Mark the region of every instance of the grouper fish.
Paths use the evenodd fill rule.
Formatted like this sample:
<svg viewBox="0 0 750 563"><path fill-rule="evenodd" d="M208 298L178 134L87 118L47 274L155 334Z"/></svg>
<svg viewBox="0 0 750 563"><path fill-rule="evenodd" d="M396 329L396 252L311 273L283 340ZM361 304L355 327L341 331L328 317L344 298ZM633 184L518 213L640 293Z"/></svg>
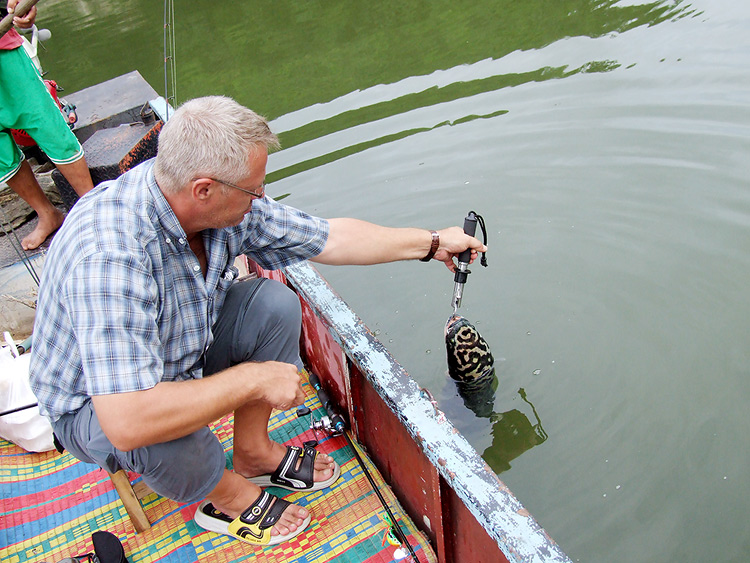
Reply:
<svg viewBox="0 0 750 563"><path fill-rule="evenodd" d="M468 385L482 385L491 379L494 374L494 359L487 343L474 326L465 318L459 315L453 315L448 320L445 327L445 339L447 352L448 372L451 378L460 383Z"/></svg>
<svg viewBox="0 0 750 563"><path fill-rule="evenodd" d="M477 330L466 318L455 314L448 319L445 328L445 338L447 354L448 373L452 379L456 381L456 387L465 405L479 417L489 417L492 413L497 382L493 356L487 343Z"/></svg>

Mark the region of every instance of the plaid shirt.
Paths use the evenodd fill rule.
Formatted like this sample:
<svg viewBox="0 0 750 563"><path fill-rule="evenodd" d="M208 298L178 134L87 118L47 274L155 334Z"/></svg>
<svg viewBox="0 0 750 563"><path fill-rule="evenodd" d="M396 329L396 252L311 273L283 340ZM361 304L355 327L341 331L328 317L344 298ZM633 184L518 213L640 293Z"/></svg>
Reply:
<svg viewBox="0 0 750 563"><path fill-rule="evenodd" d="M213 343L212 327L221 311L227 290L239 272L232 264L237 256L245 253L265 269L277 269L320 254L328 238L328 222L266 198L253 201L252 208L239 226L203 232L208 265L206 278L180 224L157 185L152 171L153 161L148 161L115 180L101 184L77 203L55 237L47 257L39 293L29 378L43 413L54 421L64 414L79 409L90 396L148 389L160 382L202 377L203 353Z"/></svg>

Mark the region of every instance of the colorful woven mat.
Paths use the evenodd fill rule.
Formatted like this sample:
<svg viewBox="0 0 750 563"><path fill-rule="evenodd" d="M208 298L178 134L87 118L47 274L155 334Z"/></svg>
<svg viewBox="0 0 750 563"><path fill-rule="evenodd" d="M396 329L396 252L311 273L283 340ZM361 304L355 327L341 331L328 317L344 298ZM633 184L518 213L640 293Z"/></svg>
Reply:
<svg viewBox="0 0 750 563"><path fill-rule="evenodd" d="M213 562L228 563L239 561L318 563L369 563L411 561L403 549L388 542L389 523L386 513L343 437L316 436L310 428L310 416L297 417L296 411L275 412L269 424L270 435L276 442L298 446L307 440L320 439L318 449L332 456L341 465L342 475L331 488L308 493L296 493L273 487L269 491L307 508L314 516L308 528L287 543L267 548L255 547L223 535L205 531L194 523L193 517L197 504L183 505L151 493L141 500L152 527L145 532L137 534L106 472L93 465L80 462L67 453L48 452L31 454L4 440L0 440L0 557L2 563L53 562L94 551L91 536L94 531L107 530L120 538L130 563L170 562ZM424 537L413 525L371 462L366 460L369 470L421 562L434 562L436 558ZM233 438L232 417L228 416L211 426L225 448L230 468ZM309 385L303 385L308 397L305 404L318 419L325 413ZM131 473L131 479L135 482L141 478Z"/></svg>

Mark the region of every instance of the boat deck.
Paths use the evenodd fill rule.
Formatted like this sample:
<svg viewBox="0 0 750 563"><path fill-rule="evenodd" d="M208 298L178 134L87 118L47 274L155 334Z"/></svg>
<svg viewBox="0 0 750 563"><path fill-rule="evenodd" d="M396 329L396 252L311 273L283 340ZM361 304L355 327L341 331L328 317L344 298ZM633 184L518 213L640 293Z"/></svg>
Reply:
<svg viewBox="0 0 750 563"><path fill-rule="evenodd" d="M386 513L344 438L316 435L310 428L310 416L298 417L295 410L274 413L269 425L272 439L288 445L301 445L304 441L318 439L320 450L334 457L343 469L340 479L327 490L299 494L272 487L271 492L308 508L314 515L308 528L288 543L266 548L255 547L222 535L202 530L192 521L197 504L182 505L153 493L141 499L152 528L137 535L106 473L94 465L82 463L67 453L29 453L6 441L0 439L0 497L3 503L0 518L0 559L5 563L55 561L92 552L91 534L99 529L109 531L121 539L129 562L231 562L251 559L270 563L387 562L404 560L395 546L386 541L389 524ZM370 472L421 562L432 562L437 560L425 538L410 521L375 467L363 456ZM227 463L231 468L232 416L227 416L211 426L227 451ZM317 420L326 414L311 386L305 379L306 403Z"/></svg>

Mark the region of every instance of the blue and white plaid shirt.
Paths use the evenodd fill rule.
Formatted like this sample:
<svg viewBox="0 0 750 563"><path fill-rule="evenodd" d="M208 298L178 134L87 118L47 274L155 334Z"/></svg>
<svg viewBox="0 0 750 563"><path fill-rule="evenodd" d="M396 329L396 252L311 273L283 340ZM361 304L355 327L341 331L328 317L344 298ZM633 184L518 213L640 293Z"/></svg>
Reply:
<svg viewBox="0 0 750 563"><path fill-rule="evenodd" d="M152 161L148 161L113 181L101 184L77 203L55 237L46 260L38 299L30 372L31 383L43 413L54 421L64 414L79 409L90 396L148 389L160 382L202 377L203 353L214 340L211 329L221 311L227 290L239 272L232 264L237 256L245 253L265 269L276 269L319 255L326 243L329 231L328 222L266 198L253 200L252 209L239 226L203 232L208 264L206 278L184 232L154 179Z"/></svg>

